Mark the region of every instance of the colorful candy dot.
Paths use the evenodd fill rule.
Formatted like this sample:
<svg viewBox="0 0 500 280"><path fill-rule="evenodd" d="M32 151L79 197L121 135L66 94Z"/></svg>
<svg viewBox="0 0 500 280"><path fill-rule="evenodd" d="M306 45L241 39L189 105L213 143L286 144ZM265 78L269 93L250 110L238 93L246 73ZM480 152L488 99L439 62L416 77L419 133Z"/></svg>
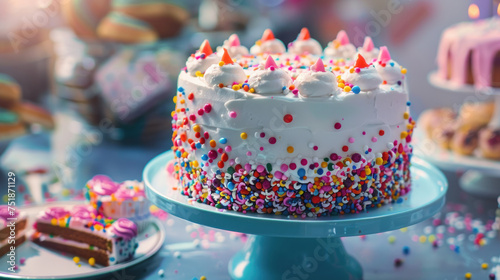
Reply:
<svg viewBox="0 0 500 280"><path fill-rule="evenodd" d="M240 136L243 140L247 139L248 136L247 133L244 132L240 134Z"/></svg>
<svg viewBox="0 0 500 280"><path fill-rule="evenodd" d="M339 129L341 128L341 124L338 122L334 124L334 128L338 130Z"/></svg>
<svg viewBox="0 0 500 280"><path fill-rule="evenodd" d="M73 260L75 263L79 263L80 262L80 258L76 256L73 258Z"/></svg>
<svg viewBox="0 0 500 280"><path fill-rule="evenodd" d="M352 87L352 89L353 93L358 94L360 91L360 87L359 86L356 86Z"/></svg>
<svg viewBox="0 0 500 280"><path fill-rule="evenodd" d="M465 279L471 279L472 278L472 274L470 272L466 272L468 273L465 273Z"/></svg>
<svg viewBox="0 0 500 280"><path fill-rule="evenodd" d="M290 146L287 147L287 152L289 153L293 153L294 151L294 147Z"/></svg>
<svg viewBox="0 0 500 280"><path fill-rule="evenodd" d="M349 147L344 145L342 148L342 151L347 152L349 149Z"/></svg>
<svg viewBox="0 0 500 280"><path fill-rule="evenodd" d="M356 140L352 137L351 136L348 140L349 143L354 143L355 141Z"/></svg>
<svg viewBox="0 0 500 280"><path fill-rule="evenodd" d="M237 117L237 113L235 111L231 111L230 110L229 115L231 118L236 118Z"/></svg>
<svg viewBox="0 0 500 280"><path fill-rule="evenodd" d="M283 121L286 123L289 123L293 121L293 116L291 114L287 114L283 117Z"/></svg>
<svg viewBox="0 0 500 280"><path fill-rule="evenodd" d="M92 257L88 259L88 263L90 266L94 266L95 264L95 258Z"/></svg>
<svg viewBox="0 0 500 280"><path fill-rule="evenodd" d="M270 137L269 140L270 145L271 144L275 144L277 140L276 139L275 137Z"/></svg>

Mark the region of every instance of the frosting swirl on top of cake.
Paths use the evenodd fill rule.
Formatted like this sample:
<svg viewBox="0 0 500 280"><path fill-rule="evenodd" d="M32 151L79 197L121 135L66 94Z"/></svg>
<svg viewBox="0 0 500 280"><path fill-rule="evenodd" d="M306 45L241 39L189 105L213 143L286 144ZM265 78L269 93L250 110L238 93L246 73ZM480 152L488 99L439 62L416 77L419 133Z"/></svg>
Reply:
<svg viewBox="0 0 500 280"><path fill-rule="evenodd" d="M9 218L14 218L18 217L19 214L17 210L13 212L9 211L9 206L7 205L0 205L0 218L3 219L7 220ZM12 212L12 216L11 214Z"/></svg>
<svg viewBox="0 0 500 280"><path fill-rule="evenodd" d="M264 53L269 53L273 54L278 53L285 53L286 51L285 45L284 45L282 41L276 38L275 38L273 33L270 29L266 29L263 34L262 38L258 41L257 41L255 45L251 47L250 52L251 53L255 55L261 54Z"/></svg>
<svg viewBox="0 0 500 280"><path fill-rule="evenodd" d="M352 58L356 53L356 49L354 45L350 43L347 33L342 29L337 35L336 39L329 43L328 44L324 51L325 56L340 58L345 58L343 59Z"/></svg>
<svg viewBox="0 0 500 280"><path fill-rule="evenodd" d="M335 75L333 73L325 71L325 68L322 60L318 59L316 63L310 67L311 71L307 71L300 74L295 81L296 88L298 89L300 95L304 97L326 97L338 94L339 90L337 86Z"/></svg>
<svg viewBox="0 0 500 280"><path fill-rule="evenodd" d="M226 49L224 49L224 53L220 62L209 67L205 73L204 78L208 85L214 86L218 86L223 85L223 86L242 83L247 79L246 75L243 69L239 64L235 63L229 55Z"/></svg>
<svg viewBox="0 0 500 280"><path fill-rule="evenodd" d="M83 220L90 220L95 219L96 215L97 217L97 212L92 206L88 205L78 205L80 206L76 206L71 209L71 215L73 218L77 218Z"/></svg>
<svg viewBox="0 0 500 280"><path fill-rule="evenodd" d="M358 47L357 52L358 53L362 55L365 59L365 60L369 62L373 62L377 57L379 54L379 49L374 47L373 41L372 41L371 37L367 36L366 36L362 47ZM354 58L354 61L357 57L357 53Z"/></svg>
<svg viewBox="0 0 500 280"><path fill-rule="evenodd" d="M108 177L104 175L95 175L87 184L93 191L95 194L100 195L110 195L115 192L118 189L119 185L117 184Z"/></svg>
<svg viewBox="0 0 500 280"><path fill-rule="evenodd" d="M121 237L125 240L130 240L135 237L137 236L137 225L133 222L128 219L124 218L120 218L113 223L109 229L109 233L110 232L117 237Z"/></svg>
<svg viewBox="0 0 500 280"><path fill-rule="evenodd" d="M39 217L40 219L47 220L58 219L63 218L69 215L71 213L62 207L49 207L42 212Z"/></svg>
<svg viewBox="0 0 500 280"><path fill-rule="evenodd" d="M373 64L367 64L365 60L362 55L358 54L358 57L353 67L348 71L344 73L343 78L345 82L350 84L354 86L358 86L361 91L368 91L373 90L378 88L382 82L382 79Z"/></svg>
<svg viewBox="0 0 500 280"><path fill-rule="evenodd" d="M374 63L375 67L382 78L386 83L392 85L403 80L404 76L405 75L401 74L407 70L402 70L402 68L396 61L392 60L387 47L383 46L380 49L380 53L377 61Z"/></svg>
<svg viewBox="0 0 500 280"><path fill-rule="evenodd" d="M318 41L310 37L310 34L308 29L304 27L301 31L296 40L288 44L288 49L290 53L299 55L307 53L315 55L322 55L322 48Z"/></svg>
<svg viewBox="0 0 500 280"><path fill-rule="evenodd" d="M193 76L200 76L212 65L217 63L220 59L218 55L212 51L212 50L208 41L209 40L205 40L200 47L200 48L196 53L189 57L186 63L187 71Z"/></svg>
<svg viewBox="0 0 500 280"><path fill-rule="evenodd" d="M281 93L292 84L292 80L289 74L282 69L277 66L274 60L270 54L266 60L264 65L260 64L256 71L251 72L248 82L249 86L254 89L256 94L265 95L275 95Z"/></svg>
<svg viewBox="0 0 500 280"><path fill-rule="evenodd" d="M237 58L246 55L250 54L249 53L248 49L244 46L241 45L240 40L237 34L233 34L228 38L229 39L224 41L223 45L217 48L217 52L221 55L223 54L223 48L227 49L228 52L231 57L233 57Z"/></svg>

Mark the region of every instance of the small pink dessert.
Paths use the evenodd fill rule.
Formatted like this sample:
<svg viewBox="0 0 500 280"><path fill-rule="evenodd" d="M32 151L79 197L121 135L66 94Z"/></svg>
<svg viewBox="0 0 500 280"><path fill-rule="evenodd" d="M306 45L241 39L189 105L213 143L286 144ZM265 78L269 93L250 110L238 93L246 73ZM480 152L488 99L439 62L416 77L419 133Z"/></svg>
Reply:
<svg viewBox="0 0 500 280"><path fill-rule="evenodd" d="M150 204L145 195L144 190L144 186L142 182L134 181L125 181L121 183L115 182L105 175L97 175L86 184L85 195L87 199L98 213L113 219L126 218L131 220L137 224L140 232L149 224L149 219L151 215L149 210Z"/></svg>

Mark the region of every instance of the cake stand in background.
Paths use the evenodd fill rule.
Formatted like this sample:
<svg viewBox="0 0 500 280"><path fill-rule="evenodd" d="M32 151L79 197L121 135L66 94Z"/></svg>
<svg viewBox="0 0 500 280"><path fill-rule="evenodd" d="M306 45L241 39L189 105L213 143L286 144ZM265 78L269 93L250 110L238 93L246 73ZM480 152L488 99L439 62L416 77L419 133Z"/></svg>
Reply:
<svg viewBox="0 0 500 280"><path fill-rule="evenodd" d="M362 267L352 256L348 255L340 238L344 237L371 234L394 230L418 223L437 213L444 204L447 187L447 181L440 171L421 159L414 158L412 168L412 190L402 203L388 205L361 214L306 219L250 213L246 214L223 210L193 201L171 188L178 183L166 170L167 165L172 163L174 156L172 151L168 151L151 160L144 169L143 176L146 188L146 194L153 204L173 215L192 222L220 229L253 234L243 249L234 256L229 263L229 273L232 279L242 280L259 279L265 280L288 279L346 279L355 280L362 279Z"/></svg>
<svg viewBox="0 0 500 280"><path fill-rule="evenodd" d="M479 155L471 156L464 156L455 154L451 151L442 149L431 140L427 138L424 132L417 129L415 136L415 154L420 157L444 170L451 171L464 171L459 184L462 189L470 193L488 196L500 196L500 161L483 158ZM470 96L477 96L477 99L484 98L490 96L494 99L495 106L494 112L490 126L495 127L500 127L500 91L490 88L482 90L478 90L472 85L456 85L440 78L436 72L429 74L429 82L434 86L452 93L464 93Z"/></svg>

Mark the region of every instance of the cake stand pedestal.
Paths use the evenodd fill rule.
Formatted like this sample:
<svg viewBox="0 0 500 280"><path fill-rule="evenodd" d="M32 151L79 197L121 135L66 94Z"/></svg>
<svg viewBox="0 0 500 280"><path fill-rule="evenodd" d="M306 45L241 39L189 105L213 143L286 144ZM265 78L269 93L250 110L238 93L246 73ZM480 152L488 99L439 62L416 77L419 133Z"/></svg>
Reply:
<svg viewBox="0 0 500 280"><path fill-rule="evenodd" d="M222 210L200 203L181 195L179 191L172 189L177 187L178 183L167 171L167 166L173 164L174 154L170 150L151 160L144 169L143 176L146 188L146 194L153 204L175 216L199 224L220 229L245 233L252 235L242 250L233 257L229 264L229 273L232 279L242 280L259 279L265 280L288 279L348 279L355 280L362 279L362 267L352 256L347 254L340 237L370 234L394 230L418 223L437 213L444 204L447 182L443 174L431 165L416 157L412 162L412 189L403 202L389 205L358 214L315 218L290 218L279 216L251 213L243 214L238 212Z"/></svg>
<svg viewBox="0 0 500 280"><path fill-rule="evenodd" d="M479 155L469 156L454 155L451 151L445 151L436 145L432 149L436 151L431 153L427 152L428 147L415 152L417 155L444 170L453 171L463 171L465 172L460 179L459 184L464 191L475 194L485 196L500 196L500 161L491 160L483 158ZM500 90L489 88L480 90L471 85L457 85L442 79L438 76L437 72L434 72L429 75L429 82L434 86L452 93L462 93L471 96L476 96L478 100L489 96L493 97L495 105L492 121L489 126L496 127L500 127ZM417 137L419 142L425 141L426 137L420 130ZM432 145L432 142L425 145Z"/></svg>

